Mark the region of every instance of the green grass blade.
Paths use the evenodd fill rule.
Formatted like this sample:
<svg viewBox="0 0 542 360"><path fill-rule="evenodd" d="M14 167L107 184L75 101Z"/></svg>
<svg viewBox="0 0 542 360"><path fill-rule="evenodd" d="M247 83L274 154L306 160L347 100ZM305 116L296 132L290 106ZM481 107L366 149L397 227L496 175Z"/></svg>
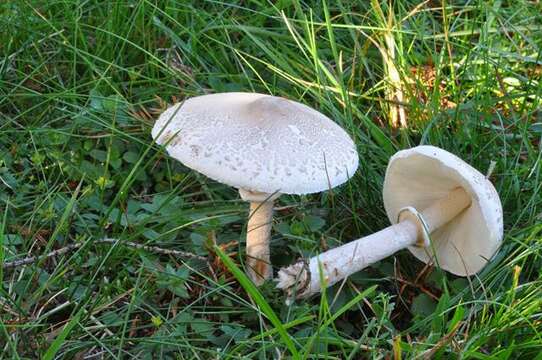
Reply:
<svg viewBox="0 0 542 360"><path fill-rule="evenodd" d="M251 297L259 308L274 326L279 334L282 340L294 359L300 359L299 354L291 337L286 330L284 326L269 304L267 302L261 293L245 274L217 245L214 249L224 263Z"/></svg>
<svg viewBox="0 0 542 360"><path fill-rule="evenodd" d="M84 311L82 306L80 309L70 320L64 327L60 333L54 340L49 347L43 356L43 360L53 360L56 354L57 354L64 342L67 337L76 325L77 325L80 318Z"/></svg>

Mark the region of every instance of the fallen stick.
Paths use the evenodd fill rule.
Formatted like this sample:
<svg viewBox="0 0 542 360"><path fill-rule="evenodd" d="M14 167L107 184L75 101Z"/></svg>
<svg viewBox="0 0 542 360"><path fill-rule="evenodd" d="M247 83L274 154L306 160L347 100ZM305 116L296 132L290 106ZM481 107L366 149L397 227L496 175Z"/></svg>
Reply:
<svg viewBox="0 0 542 360"><path fill-rule="evenodd" d="M115 244L117 243L121 245L158 254L167 255L171 255L177 257L199 259L197 260L208 261L205 257L188 252L161 248L156 246L149 246L131 242L121 242L119 239L105 238L93 242L93 244ZM11 269L31 264L41 260L60 256L80 248L86 244L80 243L71 244L43 255L39 255L27 257L21 259L3 263L2 266L3 270Z"/></svg>

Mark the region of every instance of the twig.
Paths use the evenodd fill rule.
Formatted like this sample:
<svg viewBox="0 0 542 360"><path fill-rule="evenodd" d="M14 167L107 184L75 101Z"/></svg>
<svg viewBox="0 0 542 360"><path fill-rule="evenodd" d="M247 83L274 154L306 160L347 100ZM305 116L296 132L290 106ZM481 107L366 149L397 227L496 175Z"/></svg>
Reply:
<svg viewBox="0 0 542 360"><path fill-rule="evenodd" d="M165 255L171 255L176 257L189 258L207 261L205 257L188 252L161 248L156 246L149 246L131 242L122 242L117 239L105 238L93 242L93 244L118 244L137 249L147 251L153 253ZM34 263L40 260L56 257L81 248L85 244L81 243L71 244L56 250L52 251L47 254L39 256L32 256L2 264L3 270L15 268Z"/></svg>
<svg viewBox="0 0 542 360"><path fill-rule="evenodd" d="M9 262L5 262L2 266L4 270L18 267L34 263L41 259L44 259L59 256L79 248L84 244L71 244L64 247L53 251L43 256L32 256L17 260Z"/></svg>

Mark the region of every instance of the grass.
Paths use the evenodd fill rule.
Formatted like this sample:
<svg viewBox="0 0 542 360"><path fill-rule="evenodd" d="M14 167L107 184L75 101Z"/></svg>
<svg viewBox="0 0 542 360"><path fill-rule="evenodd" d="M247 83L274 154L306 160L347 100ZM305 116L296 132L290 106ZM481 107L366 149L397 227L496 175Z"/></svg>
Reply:
<svg viewBox="0 0 542 360"><path fill-rule="evenodd" d="M341 358L407 358L542 359L542 106L542 6L534 1L392 2L312 1L201 2L132 0L119 2L8 0L0 3L0 231L0 260L9 261L79 243L84 244L72 253L0 273L0 357L8 359L53 358ZM173 161L151 141L150 127L166 105L194 95L227 91L259 91L298 100L324 112L347 130L357 143L362 165L351 181L332 193L281 197L275 219L272 247L274 265L278 267L388 226L380 195L387 160L397 150L419 144L437 145L458 155L484 173L495 164L491 178L501 196L505 214L505 240L493 262L476 276L465 280L425 266L403 251L351 277L342 288L329 288L325 295L287 306L271 282L258 289L245 279L242 270L247 207L233 189L217 184ZM213 272L203 263L122 246L123 241L188 251L211 258ZM401 107L408 126L399 130L393 124ZM117 244L92 244L102 237L118 239Z"/></svg>

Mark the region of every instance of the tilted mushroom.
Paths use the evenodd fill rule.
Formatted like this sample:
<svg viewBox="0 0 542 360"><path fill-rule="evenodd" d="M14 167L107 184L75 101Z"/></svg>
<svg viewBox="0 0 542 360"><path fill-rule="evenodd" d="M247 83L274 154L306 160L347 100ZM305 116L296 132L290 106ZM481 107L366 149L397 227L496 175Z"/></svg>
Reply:
<svg viewBox="0 0 542 360"><path fill-rule="evenodd" d="M323 286L329 286L366 267L406 247L419 259L427 263L435 263L443 269L459 276L468 276L480 271L499 248L503 235L503 219L502 206L495 188L482 174L453 154L433 146L419 146L398 152L390 160L386 173L383 192L384 204L389 220L393 225L376 233L322 253L306 262L300 261L279 271L277 287L287 292L289 300L294 296L299 298L320 292Z"/></svg>
<svg viewBox="0 0 542 360"><path fill-rule="evenodd" d="M165 145L169 154L187 166L217 181L237 188L243 200L250 202L250 212L247 230L247 274L258 286L272 276L269 244L272 221L273 201L281 194L306 194L320 192L342 184L352 176L358 165L358 156L354 143L345 131L330 119L310 107L284 98L254 93L221 93L194 97L168 108L158 119L152 131L153 138L160 144Z"/></svg>

